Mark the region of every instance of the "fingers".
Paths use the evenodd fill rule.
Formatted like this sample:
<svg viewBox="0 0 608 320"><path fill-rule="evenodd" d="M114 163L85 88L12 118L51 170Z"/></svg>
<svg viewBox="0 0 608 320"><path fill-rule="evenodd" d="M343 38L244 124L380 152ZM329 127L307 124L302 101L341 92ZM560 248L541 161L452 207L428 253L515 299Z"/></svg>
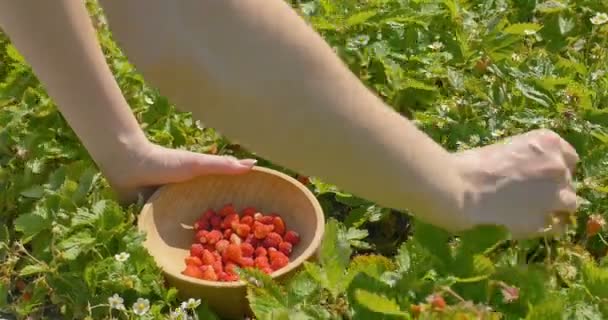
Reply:
<svg viewBox="0 0 608 320"><path fill-rule="evenodd" d="M257 161L253 159L244 159L240 160L236 158L228 156L223 156L200 154L192 153L194 168L197 175L216 174L239 174L247 172L254 166Z"/></svg>

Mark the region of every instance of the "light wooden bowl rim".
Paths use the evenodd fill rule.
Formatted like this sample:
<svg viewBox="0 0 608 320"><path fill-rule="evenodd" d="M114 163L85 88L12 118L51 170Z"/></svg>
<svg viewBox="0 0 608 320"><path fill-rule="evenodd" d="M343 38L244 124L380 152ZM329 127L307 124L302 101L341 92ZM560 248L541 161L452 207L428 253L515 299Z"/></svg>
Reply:
<svg viewBox="0 0 608 320"><path fill-rule="evenodd" d="M315 227L313 238L308 247L303 251L301 255L284 267L270 275L273 280L293 271L316 254L321 244L325 230L325 219L323 210L318 200L310 190L297 180L288 175L273 169L257 166L253 166L250 172L256 172L271 175L279 178L289 183L297 188L306 198L313 208L317 223ZM170 272L159 266L165 274L180 281L188 283L193 286L199 286L221 288L234 288L243 287L247 284L242 280L231 282L224 282L203 280L185 276L180 273ZM168 184L160 187L150 196L143 206L138 217L138 229L147 234L147 230L144 222L148 219L152 218L153 208L153 203L157 198L161 196L166 189L171 188L173 184ZM147 247L147 237L143 244L153 258L155 259L155 252L159 251ZM200 176L193 179L204 179L205 176Z"/></svg>

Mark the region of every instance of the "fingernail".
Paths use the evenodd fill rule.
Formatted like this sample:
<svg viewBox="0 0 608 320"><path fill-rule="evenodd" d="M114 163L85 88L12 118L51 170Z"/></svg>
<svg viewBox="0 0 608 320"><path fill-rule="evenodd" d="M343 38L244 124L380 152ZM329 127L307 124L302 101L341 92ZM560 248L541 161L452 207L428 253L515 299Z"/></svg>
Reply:
<svg viewBox="0 0 608 320"><path fill-rule="evenodd" d="M248 167L254 166L257 162L257 160L255 159L243 159L238 161L245 166L250 166Z"/></svg>

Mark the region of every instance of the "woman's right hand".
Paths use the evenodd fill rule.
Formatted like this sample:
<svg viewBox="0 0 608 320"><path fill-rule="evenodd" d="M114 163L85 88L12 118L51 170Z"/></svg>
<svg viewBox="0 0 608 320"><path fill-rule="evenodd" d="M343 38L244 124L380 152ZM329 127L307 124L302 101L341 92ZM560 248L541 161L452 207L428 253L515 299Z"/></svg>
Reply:
<svg viewBox="0 0 608 320"><path fill-rule="evenodd" d="M575 168L579 158L574 148L555 133L549 130L541 129L512 137L505 142L453 154L458 166L462 171L462 176L469 191L465 193L462 214L474 225L492 224L506 226L510 231L514 239L529 238L546 234L558 234L563 232L568 215L577 210L577 199L572 180Z"/></svg>

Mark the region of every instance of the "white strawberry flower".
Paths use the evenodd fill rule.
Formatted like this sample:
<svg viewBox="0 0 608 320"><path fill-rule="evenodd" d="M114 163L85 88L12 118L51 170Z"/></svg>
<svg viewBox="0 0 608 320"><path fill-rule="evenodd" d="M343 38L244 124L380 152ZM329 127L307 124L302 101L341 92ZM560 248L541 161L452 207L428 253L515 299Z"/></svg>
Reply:
<svg viewBox="0 0 608 320"><path fill-rule="evenodd" d="M117 254L114 256L117 261L120 262L124 262L129 259L130 255L131 254L124 252L119 253L121 254Z"/></svg>
<svg viewBox="0 0 608 320"><path fill-rule="evenodd" d="M132 307L135 314L140 316L146 314L150 308L149 300L148 299L138 298L136 302L134 303Z"/></svg>
<svg viewBox="0 0 608 320"><path fill-rule="evenodd" d="M600 12L596 13L594 17L590 18L591 23L595 25L602 25L608 22L608 14L604 13L598 13Z"/></svg>
<svg viewBox="0 0 608 320"><path fill-rule="evenodd" d="M115 293L114 295L108 298L108 302L110 306L111 309L124 310L125 308L123 302L124 304L124 299L117 294Z"/></svg>

